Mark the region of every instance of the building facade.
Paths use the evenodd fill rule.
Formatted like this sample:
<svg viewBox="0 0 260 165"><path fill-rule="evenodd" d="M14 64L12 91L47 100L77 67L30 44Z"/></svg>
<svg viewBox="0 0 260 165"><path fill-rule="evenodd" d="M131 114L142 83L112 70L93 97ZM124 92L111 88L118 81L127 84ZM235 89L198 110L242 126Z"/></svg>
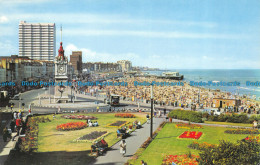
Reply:
<svg viewBox="0 0 260 165"><path fill-rule="evenodd" d="M72 51L72 55L70 55L70 62L74 70L75 74L76 74L78 75L82 73L82 51Z"/></svg>
<svg viewBox="0 0 260 165"><path fill-rule="evenodd" d="M218 108L220 107L221 108L232 106L235 107L235 106L237 107L241 105L241 100L233 99L216 98L215 98L213 98L213 107Z"/></svg>
<svg viewBox="0 0 260 165"><path fill-rule="evenodd" d="M0 82L12 81L15 82L27 81L42 80L48 80L54 78L54 62L52 61L32 60L26 57L20 57L17 55L11 55L13 56L1 57L0 58Z"/></svg>
<svg viewBox="0 0 260 165"><path fill-rule="evenodd" d="M19 56L25 56L31 59L38 60L54 61L54 57L56 56L56 31L55 24L53 23L28 23L25 21L21 21L19 24Z"/></svg>
<svg viewBox="0 0 260 165"><path fill-rule="evenodd" d="M125 60L121 60L116 62L120 65L121 70L120 68L120 70L123 72L127 72L132 70L132 65L131 61Z"/></svg>
<svg viewBox="0 0 260 165"><path fill-rule="evenodd" d="M116 63L112 63L106 62L108 63L102 62L86 62L88 63L83 63L83 67L82 68L88 71L106 72L113 71L121 71L120 69L120 65Z"/></svg>

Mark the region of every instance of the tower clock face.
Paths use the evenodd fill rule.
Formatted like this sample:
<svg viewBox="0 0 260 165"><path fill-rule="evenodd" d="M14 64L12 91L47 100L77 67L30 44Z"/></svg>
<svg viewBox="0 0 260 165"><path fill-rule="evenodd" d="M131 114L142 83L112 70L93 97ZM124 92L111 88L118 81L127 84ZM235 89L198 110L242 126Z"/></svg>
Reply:
<svg viewBox="0 0 260 165"><path fill-rule="evenodd" d="M65 66L63 65L59 65L58 68L57 72L61 74L65 74Z"/></svg>

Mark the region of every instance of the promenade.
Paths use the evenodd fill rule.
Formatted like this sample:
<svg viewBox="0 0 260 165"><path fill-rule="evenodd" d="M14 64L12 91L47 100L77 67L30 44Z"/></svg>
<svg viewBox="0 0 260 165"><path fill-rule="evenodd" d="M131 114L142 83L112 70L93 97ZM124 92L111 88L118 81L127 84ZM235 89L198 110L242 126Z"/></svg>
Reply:
<svg viewBox="0 0 260 165"><path fill-rule="evenodd" d="M120 141L111 147L110 149L105 155L97 157L96 161L90 165L122 165L127 162L127 161L140 147L147 139L150 135L150 122L149 124L145 123L143 126L143 128L135 130L131 135L130 137L126 138L126 144L127 144L125 157L122 156L122 154L120 154L120 147L119 145ZM155 131L164 120L164 118L154 118L153 125L153 131Z"/></svg>

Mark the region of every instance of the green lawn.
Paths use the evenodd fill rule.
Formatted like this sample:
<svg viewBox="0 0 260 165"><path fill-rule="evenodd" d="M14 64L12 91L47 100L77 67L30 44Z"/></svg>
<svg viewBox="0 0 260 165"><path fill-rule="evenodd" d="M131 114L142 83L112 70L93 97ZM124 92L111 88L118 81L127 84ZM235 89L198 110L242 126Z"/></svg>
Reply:
<svg viewBox="0 0 260 165"><path fill-rule="evenodd" d="M248 127L252 127L252 124L237 123L222 122L210 121L205 121L205 123L210 124L215 124L224 125L237 126Z"/></svg>
<svg viewBox="0 0 260 165"><path fill-rule="evenodd" d="M157 136L152 142L144 151L140 157L135 161L129 163L139 165L141 160L143 160L147 162L147 164L156 164L160 165L162 163L163 155L168 154L176 155L185 154L189 152L190 150L192 154L194 154L198 155L199 151L198 150L190 149L187 146L193 142L195 140L189 139L179 139L178 136L188 129L185 129L175 128L175 124L173 123L167 123L163 129L161 130ZM239 135L225 134L224 131L229 128L218 127L214 127L204 126L204 128L200 129L196 129L196 131L200 131L204 133L203 134L198 141L199 142L207 142L213 144L218 144L221 139L230 141L235 142L242 139L246 137L248 135Z"/></svg>
<svg viewBox="0 0 260 165"><path fill-rule="evenodd" d="M106 125L114 122L118 120L131 122L129 124L136 120L141 121L143 124L146 120L144 113L135 113L136 118L118 118L114 117L115 113L101 113L103 114L94 113L92 114L80 114L81 115L94 116L98 118L98 122L100 126L96 127L88 127L81 130L69 131L60 131L56 130L56 126L60 124L71 122L77 122L81 121L84 122L87 120L67 119L61 118L62 115L57 115L55 119L50 122L44 123L39 124L38 147L38 152L62 151L80 151L89 150L92 143L88 142L74 142L73 140L85 135L94 131L106 131L111 133L107 136L105 138L109 145L110 146L117 142L119 140L116 136L116 132L117 128L115 127L108 127ZM52 119L52 116L47 116L51 119Z"/></svg>

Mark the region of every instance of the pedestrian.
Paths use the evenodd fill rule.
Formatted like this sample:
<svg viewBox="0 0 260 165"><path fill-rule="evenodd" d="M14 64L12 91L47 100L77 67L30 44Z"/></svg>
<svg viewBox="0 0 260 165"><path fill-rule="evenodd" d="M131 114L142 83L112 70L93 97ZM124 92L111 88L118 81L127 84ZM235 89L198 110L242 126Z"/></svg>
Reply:
<svg viewBox="0 0 260 165"><path fill-rule="evenodd" d="M16 119L16 129L17 133L12 139L13 142L15 140L15 136L16 137L20 135L20 131L22 126L22 119Z"/></svg>
<svg viewBox="0 0 260 165"><path fill-rule="evenodd" d="M150 117L148 113L146 116L147 120L147 124L149 124Z"/></svg>
<svg viewBox="0 0 260 165"><path fill-rule="evenodd" d="M164 117L166 114L166 109L164 109Z"/></svg>
<svg viewBox="0 0 260 165"><path fill-rule="evenodd" d="M16 121L17 117L17 113L16 110L13 114L13 117Z"/></svg>
<svg viewBox="0 0 260 165"><path fill-rule="evenodd" d="M6 126L3 130L3 139L5 143L7 141L7 137L8 138L12 139L11 135L8 130Z"/></svg>
<svg viewBox="0 0 260 165"><path fill-rule="evenodd" d="M31 109L29 109L29 115L31 115Z"/></svg>
<svg viewBox="0 0 260 165"><path fill-rule="evenodd" d="M53 121L56 117L55 114L53 114Z"/></svg>
<svg viewBox="0 0 260 165"><path fill-rule="evenodd" d="M160 109L158 113L160 119L161 116L161 112Z"/></svg>
<svg viewBox="0 0 260 165"><path fill-rule="evenodd" d="M254 120L253 123L253 129L256 129L258 124L256 120Z"/></svg>
<svg viewBox="0 0 260 165"><path fill-rule="evenodd" d="M147 165L146 161L145 163L144 161L145 160L141 160L141 165Z"/></svg>
<svg viewBox="0 0 260 165"><path fill-rule="evenodd" d="M125 139L122 139L119 145L120 147L120 153L124 156L125 156L126 150L126 143Z"/></svg>
<svg viewBox="0 0 260 165"><path fill-rule="evenodd" d="M15 119L13 119L12 121L11 119L10 125L11 131L14 132L15 128Z"/></svg>

